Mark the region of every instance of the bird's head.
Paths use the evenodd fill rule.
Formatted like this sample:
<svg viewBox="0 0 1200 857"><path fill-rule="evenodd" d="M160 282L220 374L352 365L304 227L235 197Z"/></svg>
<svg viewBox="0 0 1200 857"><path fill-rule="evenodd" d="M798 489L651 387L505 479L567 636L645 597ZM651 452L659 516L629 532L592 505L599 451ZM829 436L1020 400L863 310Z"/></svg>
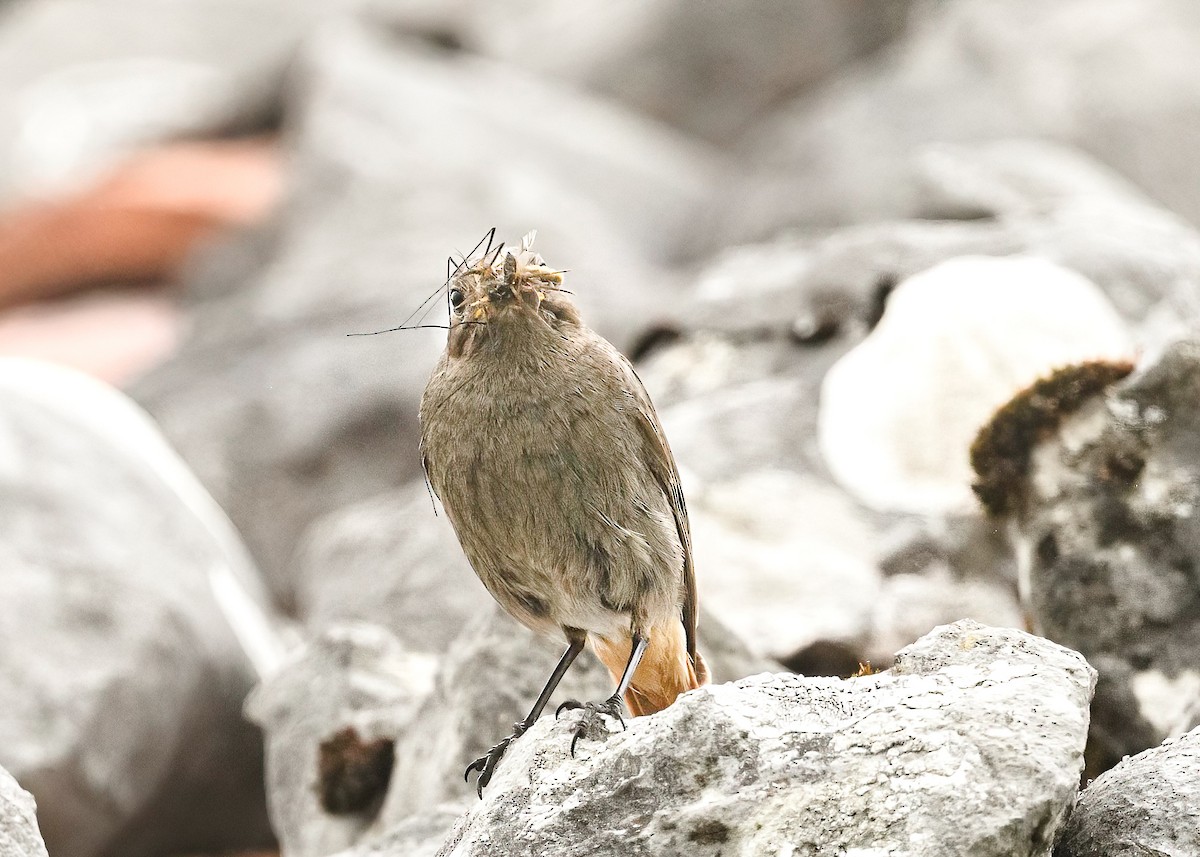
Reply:
<svg viewBox="0 0 1200 857"><path fill-rule="evenodd" d="M541 256L531 249L535 233L531 232L523 238L519 247L505 250L505 245L486 250L478 260L467 262L448 282L447 293L451 315L448 348L452 357L462 356L489 342L496 343L512 337L525 337L530 326L556 328L565 323L579 325L578 313L562 288L563 272L547 266Z"/></svg>

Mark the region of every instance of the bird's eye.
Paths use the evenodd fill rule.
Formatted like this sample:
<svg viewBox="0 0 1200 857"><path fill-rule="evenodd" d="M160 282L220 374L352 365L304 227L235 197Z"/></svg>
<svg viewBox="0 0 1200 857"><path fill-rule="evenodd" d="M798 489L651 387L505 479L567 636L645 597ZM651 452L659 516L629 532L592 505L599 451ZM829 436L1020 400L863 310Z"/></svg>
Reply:
<svg viewBox="0 0 1200 857"><path fill-rule="evenodd" d="M460 310L465 300L465 296L461 289L453 288L449 292L449 300L454 310Z"/></svg>

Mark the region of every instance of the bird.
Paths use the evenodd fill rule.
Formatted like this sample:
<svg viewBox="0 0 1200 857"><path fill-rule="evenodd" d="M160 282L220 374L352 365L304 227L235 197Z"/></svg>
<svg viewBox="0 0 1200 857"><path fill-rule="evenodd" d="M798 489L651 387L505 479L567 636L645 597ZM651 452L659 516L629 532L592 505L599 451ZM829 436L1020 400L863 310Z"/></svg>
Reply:
<svg viewBox="0 0 1200 857"><path fill-rule="evenodd" d="M631 364L612 344L586 326L563 285L563 271L552 269L532 248L535 232L525 236L517 247L493 246L495 229L478 259L464 256L444 285L450 313L446 346L427 384L420 403L421 457L429 486L437 496L476 575L504 610L535 633L566 638L567 647L528 714L507 737L466 768L465 778L476 772L480 798L508 747L540 717L556 687L580 652L589 645L617 682L613 695L599 702L568 701L557 709L584 709L571 741L571 752L593 722L609 716L624 725L622 699L635 717L655 713L671 705L681 693L707 684L710 673L696 645L698 600L689 524L678 469L650 397Z"/></svg>

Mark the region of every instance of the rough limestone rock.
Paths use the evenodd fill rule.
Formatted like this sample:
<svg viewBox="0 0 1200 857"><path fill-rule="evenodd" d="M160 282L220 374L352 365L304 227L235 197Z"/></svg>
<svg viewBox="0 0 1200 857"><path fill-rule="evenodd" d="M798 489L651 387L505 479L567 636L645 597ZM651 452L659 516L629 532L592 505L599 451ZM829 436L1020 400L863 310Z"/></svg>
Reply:
<svg viewBox="0 0 1200 857"><path fill-rule="evenodd" d="M34 797L20 787L7 771L0 767L0 855L7 857L46 857L46 848L39 831Z"/></svg>
<svg viewBox="0 0 1200 857"><path fill-rule="evenodd" d="M273 668L279 649L264 614L265 593L232 526L139 409L112 389L72 371L30 361L0 360L0 588L4 591L0 630L0 763L38 798L40 827L51 852L60 857L91 857L102 853L144 855L253 846L270 841L262 785L262 739L241 716L241 702L260 672Z"/></svg>
<svg viewBox="0 0 1200 857"><path fill-rule="evenodd" d="M335 622L364 621L387 627L411 651L442 655L466 623L493 601L477 579L461 549L450 522L435 504L423 479L396 491L351 505L321 518L307 532L292 564L297 590L297 613L309 629L321 629Z"/></svg>
<svg viewBox="0 0 1200 857"><path fill-rule="evenodd" d="M1014 540L1025 601L1040 633L1082 652L1101 673L1094 708L1088 773L1096 775L1121 759L1193 727L1200 688L1200 486L1194 463L1200 437L1200 341L1183 339L1107 393L1075 402L1044 393L1038 402L1019 400L991 425L1011 425L1010 440L981 451L993 462L984 472L1012 475L994 484L991 506ZM1051 413L1041 424L1033 421L1034 408Z"/></svg>
<svg viewBox="0 0 1200 857"><path fill-rule="evenodd" d="M1200 757L1200 728L1126 759L1093 782L1082 792L1055 851L1055 857L1142 857L1148 855L1183 857L1200 853Z"/></svg>
<svg viewBox="0 0 1200 857"><path fill-rule="evenodd" d="M396 854L405 857L434 857L458 820L476 801L476 796L472 794L464 802L443 804L411 817L388 829L386 833L372 837L354 849L343 852L341 857L389 857Z"/></svg>
<svg viewBox="0 0 1200 857"><path fill-rule="evenodd" d="M1200 167L1194 157L1200 134L1191 118L1200 104L1200 62L1195 46L1200 36L1200 10L1189 0L1069 0L1053 4L1032 0L966 0L962 2L917 4L905 37L898 44L772 114L745 138L741 153L756 173L749 186L721 195L744 223L775 227L785 222L817 224L862 222L912 214L921 201L912 181L910 153L923 144L935 142L971 143L1007 137L1044 138L1080 148L1130 178L1146 192L1196 223L1200 221Z"/></svg>
<svg viewBox="0 0 1200 857"><path fill-rule="evenodd" d="M524 718L565 646L536 636L493 606L463 630L461 637L450 646L435 681L434 690L415 717L412 726L396 743L396 770L403 773L395 778L375 828L383 832L406 818L474 792L463 780L464 768L512 730L513 723ZM778 664L750 655L739 641L710 616L702 614L698 641L716 681L730 680L771 668L778 669ZM565 699L602 700L612 693L613 683L606 669L586 650L567 673L548 709L550 713Z"/></svg>
<svg viewBox="0 0 1200 857"><path fill-rule="evenodd" d="M962 622L939 628L899 654L893 670L848 681L770 674L690 692L661 714L631 721L627 731L581 741L574 760L567 754L576 715L542 721L510 750L482 801L461 820L439 854L552 853L558 855L790 854L799 855L1046 855L1074 799L1087 727L1087 707L1095 674L1079 654L1025 633Z"/></svg>
<svg viewBox="0 0 1200 857"><path fill-rule="evenodd" d="M889 296L884 316L868 337L833 366L823 381L818 429L822 453L838 481L863 502L878 510L930 514L968 511L975 508L969 452L974 436L994 411L1018 391L1058 367L1088 359L1129 357L1133 348L1124 323L1098 287L1075 272L1036 257L980 257L950 259L899 284Z"/></svg>
<svg viewBox="0 0 1200 857"><path fill-rule="evenodd" d="M588 323L622 348L671 310L675 281L649 259L649 249L700 204L710 161L689 143L619 112L481 59L453 58L349 24L322 30L296 68L288 134L294 187L272 226L232 250L213 254L189 282L191 335L174 358L134 384L133 391L242 531L278 599L290 608L296 598L287 560L310 522L331 511L404 485L420 476L417 419L418 398L445 342L444 330L419 330L350 339L345 334L398 326L406 318L444 325L447 306L438 294L449 253L467 252L491 226L500 240L515 241L532 228L544 258L571 271L567 280ZM545 132L528 133L529 109L555 116Z"/></svg>
<svg viewBox="0 0 1200 857"><path fill-rule="evenodd" d="M389 779L383 773L371 781L371 762L390 771L391 742L406 728L413 713L431 689L435 658L409 651L383 628L365 624L332 626L290 656L287 662L253 692L246 704L247 715L262 727L266 735L267 785L273 827L286 857L322 857L355 844L373 821ZM356 759L321 778L321 745L346 728L353 728L357 748L383 740L378 747L379 758ZM340 799L340 812L331 813L325 805ZM368 793L375 786L383 786L375 794Z"/></svg>

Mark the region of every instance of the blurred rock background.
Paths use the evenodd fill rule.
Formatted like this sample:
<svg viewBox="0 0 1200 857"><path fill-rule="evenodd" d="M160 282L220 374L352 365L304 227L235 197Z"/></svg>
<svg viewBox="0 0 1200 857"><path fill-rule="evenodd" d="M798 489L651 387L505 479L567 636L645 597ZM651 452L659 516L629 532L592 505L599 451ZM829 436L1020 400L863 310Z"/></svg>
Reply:
<svg viewBox="0 0 1200 857"><path fill-rule="evenodd" d="M1195 467L1200 295L1200 7L1186 0L893 0L551 2L390 0L6 0L0 3L0 356L0 381L0 763L33 798L50 857L147 857L269 849L315 857L351 847L384 854L435 853L472 796L457 771L520 716L557 654L496 612L424 488L417 451L417 400L445 339L436 329L347 338L398 325L440 287L448 254L466 252L491 226L508 242L535 228L541 253L567 275L585 318L637 362L679 461L691 514L704 616L702 642L720 680L788 669L809 677L846 677L958 619L1034 631L1082 653L1099 673L1083 779L1200 725L1200 471ZM981 427L1018 392L1067 364L1129 360L1135 375L1110 390L1040 399L1000 427L1006 508L985 510L972 491L971 445ZM1046 854L1072 800L1058 789L1016 827ZM6 785L0 836L32 843L27 797ZM323 801L321 769L358 783L353 811L331 814ZM581 660L571 693L606 693L597 664ZM700 849L737 834L696 820ZM473 838L512 817L488 811L469 819ZM349 726L357 737L332 756L321 746ZM1159 757L1108 779L1103 799ZM436 295L427 321L445 320Z"/></svg>

